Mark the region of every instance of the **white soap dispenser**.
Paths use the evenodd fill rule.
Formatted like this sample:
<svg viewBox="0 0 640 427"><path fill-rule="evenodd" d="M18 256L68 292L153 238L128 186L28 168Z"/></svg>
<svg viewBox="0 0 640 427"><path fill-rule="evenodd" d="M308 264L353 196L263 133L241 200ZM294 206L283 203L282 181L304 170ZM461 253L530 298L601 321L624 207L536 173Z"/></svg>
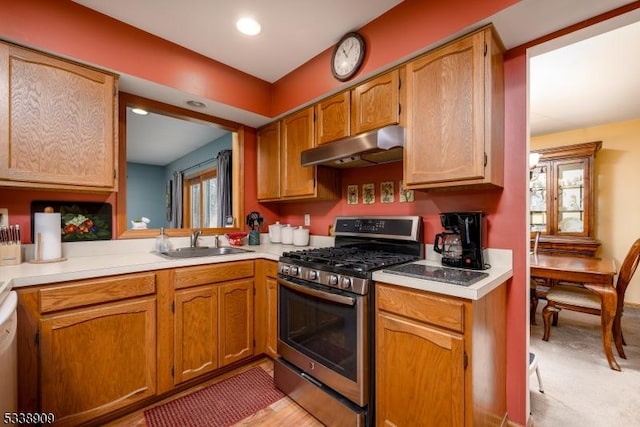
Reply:
<svg viewBox="0 0 640 427"><path fill-rule="evenodd" d="M171 250L171 244L169 240L164 231L164 228L160 228L160 235L156 238L155 247L156 252L161 253L165 253Z"/></svg>

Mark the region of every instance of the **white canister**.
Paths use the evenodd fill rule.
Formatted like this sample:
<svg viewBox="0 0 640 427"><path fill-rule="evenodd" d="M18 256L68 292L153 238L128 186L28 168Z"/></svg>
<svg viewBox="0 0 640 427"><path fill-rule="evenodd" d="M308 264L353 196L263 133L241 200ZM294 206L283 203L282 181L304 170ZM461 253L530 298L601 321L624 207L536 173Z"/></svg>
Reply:
<svg viewBox="0 0 640 427"><path fill-rule="evenodd" d="M273 243L278 243L282 242L282 229L284 226L277 221L276 222L276 223L268 226L270 242Z"/></svg>
<svg viewBox="0 0 640 427"><path fill-rule="evenodd" d="M307 246L309 243L309 229L303 228L305 227L300 226L293 231L293 244L296 246Z"/></svg>
<svg viewBox="0 0 640 427"><path fill-rule="evenodd" d="M281 228L282 245L283 244L293 244L293 234L294 228L287 224L287 225Z"/></svg>

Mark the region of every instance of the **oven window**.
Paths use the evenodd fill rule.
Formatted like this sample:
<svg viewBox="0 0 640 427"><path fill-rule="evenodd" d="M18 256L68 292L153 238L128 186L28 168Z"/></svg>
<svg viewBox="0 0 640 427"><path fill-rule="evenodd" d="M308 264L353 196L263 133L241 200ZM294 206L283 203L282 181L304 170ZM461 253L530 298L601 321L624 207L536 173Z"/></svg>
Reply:
<svg viewBox="0 0 640 427"><path fill-rule="evenodd" d="M337 303L299 293L280 285L279 290L279 338L290 346L343 376L355 381L357 380L357 352L358 330L357 307Z"/></svg>

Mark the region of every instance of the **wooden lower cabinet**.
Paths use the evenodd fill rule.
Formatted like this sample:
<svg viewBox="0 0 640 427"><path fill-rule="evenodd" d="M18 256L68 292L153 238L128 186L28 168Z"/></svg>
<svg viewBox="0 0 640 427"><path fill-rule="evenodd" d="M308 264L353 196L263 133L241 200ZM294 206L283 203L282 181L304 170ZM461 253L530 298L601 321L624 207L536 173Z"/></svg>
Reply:
<svg viewBox="0 0 640 427"><path fill-rule="evenodd" d="M256 352L262 352L274 358L278 355L277 350L277 322L278 314L277 310L278 302L277 262L266 260L260 260L256 262L256 287L255 310L256 315L255 324Z"/></svg>
<svg viewBox="0 0 640 427"><path fill-rule="evenodd" d="M20 290L19 325L19 410L28 412L39 411L55 413L56 425L79 425L156 395L156 305L154 272L62 284L46 288ZM95 302L95 295L103 292L109 303L88 305ZM95 294L85 292L95 286ZM57 309L58 303L68 309Z"/></svg>
<svg viewBox="0 0 640 427"><path fill-rule="evenodd" d="M174 375L176 384L189 380L218 368L218 339L219 335L218 328L218 285L209 285L176 291L175 296L174 360Z"/></svg>
<svg viewBox="0 0 640 427"><path fill-rule="evenodd" d="M241 261L229 263L208 265L176 269L173 282L175 290L174 302L173 345L174 350L173 377L173 384L177 385L253 355L254 351L254 261Z"/></svg>
<svg viewBox="0 0 640 427"><path fill-rule="evenodd" d="M377 399L379 403L377 415L380 419L379 425L409 426L419 420L430 420L434 426L460 426L464 424L464 342L462 336L445 332L411 320L401 318L381 312L378 316L378 330L377 335L378 359L377 374L378 390ZM427 366L437 366L438 369L426 369ZM406 402L413 402L408 407Z"/></svg>
<svg viewBox="0 0 640 427"><path fill-rule="evenodd" d="M113 276L18 289L19 412L52 412L55 416L55 426L97 425L129 410L136 409L216 375L216 370L254 355L254 260L249 260Z"/></svg>
<svg viewBox="0 0 640 427"><path fill-rule="evenodd" d="M499 426L506 422L506 379L505 312L506 292L503 284L481 300L472 301L378 283L376 287L376 426Z"/></svg>
<svg viewBox="0 0 640 427"><path fill-rule="evenodd" d="M220 312L219 321L220 341L219 345L220 365L225 366L253 355L254 341L254 322L253 315L254 283L252 278L224 284L219 289L220 300L219 307Z"/></svg>

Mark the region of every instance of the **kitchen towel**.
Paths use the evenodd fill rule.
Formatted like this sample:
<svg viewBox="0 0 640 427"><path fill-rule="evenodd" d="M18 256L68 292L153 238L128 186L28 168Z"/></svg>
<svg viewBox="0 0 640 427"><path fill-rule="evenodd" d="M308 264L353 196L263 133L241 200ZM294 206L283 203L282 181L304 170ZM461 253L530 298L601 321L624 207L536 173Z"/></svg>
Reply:
<svg viewBox="0 0 640 427"><path fill-rule="evenodd" d="M61 213L46 213L40 212L35 214L34 224L35 259L39 261L61 259Z"/></svg>

